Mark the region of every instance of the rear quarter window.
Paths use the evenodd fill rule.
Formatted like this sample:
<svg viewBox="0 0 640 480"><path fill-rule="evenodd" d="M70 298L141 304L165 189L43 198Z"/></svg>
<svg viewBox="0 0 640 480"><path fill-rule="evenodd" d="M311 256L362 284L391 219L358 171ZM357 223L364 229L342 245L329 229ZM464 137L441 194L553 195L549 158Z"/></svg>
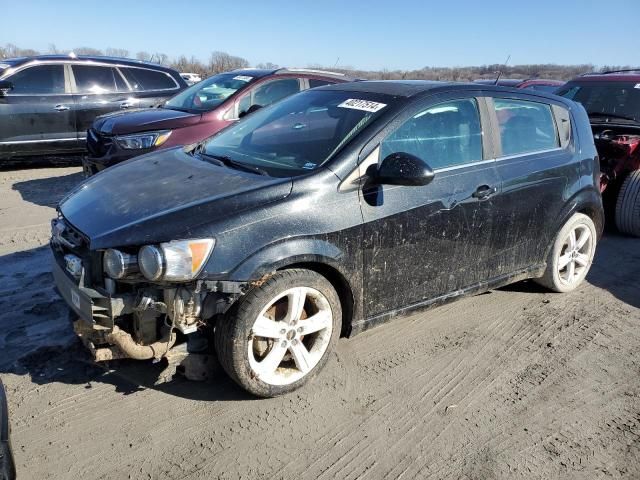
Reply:
<svg viewBox="0 0 640 480"><path fill-rule="evenodd" d="M179 88L174 79L164 72L141 68L125 67L120 67L120 70L128 81L133 91L156 90L166 90Z"/></svg>
<svg viewBox="0 0 640 480"><path fill-rule="evenodd" d="M308 79L309 84L309 88L313 88L327 85L331 85L335 83L337 83L333 81L320 79Z"/></svg>
<svg viewBox="0 0 640 480"><path fill-rule="evenodd" d="M507 156L530 153L558 148L560 145L553 113L550 105L545 103L512 99L494 98L493 101L499 128L502 151L502 156Z"/></svg>

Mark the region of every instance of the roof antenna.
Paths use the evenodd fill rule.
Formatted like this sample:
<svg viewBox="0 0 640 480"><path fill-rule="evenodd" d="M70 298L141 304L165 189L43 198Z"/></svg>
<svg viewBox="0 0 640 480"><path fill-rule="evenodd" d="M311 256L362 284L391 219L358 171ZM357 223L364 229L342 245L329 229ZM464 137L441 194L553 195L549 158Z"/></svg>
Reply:
<svg viewBox="0 0 640 480"><path fill-rule="evenodd" d="M332 68L336 68L336 66L337 66L340 59L340 57L338 56L334 65Z"/></svg>
<svg viewBox="0 0 640 480"><path fill-rule="evenodd" d="M494 85L498 85L499 80L501 77L504 69L506 69L508 62L510 59L510 54L509 54L502 67L501 70L498 71L498 74L496 79L494 83Z"/></svg>

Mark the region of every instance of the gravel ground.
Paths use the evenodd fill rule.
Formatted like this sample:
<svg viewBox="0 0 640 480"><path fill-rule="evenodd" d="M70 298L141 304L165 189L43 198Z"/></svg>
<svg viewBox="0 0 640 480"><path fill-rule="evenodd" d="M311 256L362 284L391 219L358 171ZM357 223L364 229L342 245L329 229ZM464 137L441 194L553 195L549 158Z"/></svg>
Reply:
<svg viewBox="0 0 640 480"><path fill-rule="evenodd" d="M7 386L12 417L14 449L20 478L47 479L214 479L452 478L461 479L640 478L640 240L606 234L587 282L576 292L564 295L548 293L527 281L392 322L351 339L342 339L322 375L314 383L293 395L267 400L251 399L220 372L210 383L195 383L179 380L154 388L152 376L155 366L124 361L107 371L92 365L71 332L66 308L53 290L46 244L55 204L67 190L81 180L79 167L0 171L0 375Z"/></svg>

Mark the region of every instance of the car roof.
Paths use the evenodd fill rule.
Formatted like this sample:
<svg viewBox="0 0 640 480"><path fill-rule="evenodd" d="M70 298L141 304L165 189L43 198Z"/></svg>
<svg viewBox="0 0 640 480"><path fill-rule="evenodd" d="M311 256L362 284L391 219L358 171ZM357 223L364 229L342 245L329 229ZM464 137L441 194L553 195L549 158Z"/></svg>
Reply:
<svg viewBox="0 0 640 480"><path fill-rule="evenodd" d="M502 78L498 80L497 85L504 86L510 86L514 87L524 85L522 84L533 85L548 85L552 86L557 85L559 86L565 83L564 81L549 79L536 78L514 79ZM473 82L485 85L495 85L495 79L478 79Z"/></svg>
<svg viewBox="0 0 640 480"><path fill-rule="evenodd" d="M352 81L356 79L339 72L334 72L315 69L301 68L283 68L269 69L247 68L241 68L226 73L234 73L241 74L257 78L265 77L271 75L279 75L294 74L305 77L322 77L345 81Z"/></svg>
<svg viewBox="0 0 640 480"><path fill-rule="evenodd" d="M630 70L628 71L615 71L600 73L589 73L573 79L570 82L580 82L578 83L587 82L633 82L640 83L640 71L636 70Z"/></svg>
<svg viewBox="0 0 640 480"><path fill-rule="evenodd" d="M8 64L12 67L16 67L30 62L47 61L57 61L64 62L62 61L85 62L89 63L93 62L108 63L139 67L142 66L164 71L169 72L175 72L171 68L151 62L120 57L101 56L81 55L74 56L72 55L34 55L36 56L10 58L0 60L0 63L4 63Z"/></svg>
<svg viewBox="0 0 640 480"><path fill-rule="evenodd" d="M383 94L402 97L411 97L426 92L430 92L434 93L443 91L462 90L475 90L512 92L523 93L522 90L508 87L474 83L450 82L422 80L372 80L370 81L361 81L337 84L320 87L318 89L328 90L347 91ZM535 93L537 96L540 92Z"/></svg>

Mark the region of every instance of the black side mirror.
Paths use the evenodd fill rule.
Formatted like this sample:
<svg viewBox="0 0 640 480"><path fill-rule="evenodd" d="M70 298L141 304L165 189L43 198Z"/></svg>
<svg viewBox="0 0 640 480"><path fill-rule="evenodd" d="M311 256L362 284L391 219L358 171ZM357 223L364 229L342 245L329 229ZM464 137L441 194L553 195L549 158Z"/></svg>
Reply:
<svg viewBox="0 0 640 480"><path fill-rule="evenodd" d="M252 113L262 108L262 106L257 104L256 104L249 106L248 110L240 112L239 114L239 118L243 118L243 117Z"/></svg>
<svg viewBox="0 0 640 480"><path fill-rule="evenodd" d="M413 186L421 186L430 183L434 177L434 172L425 161L411 154L402 152L391 154L384 159L375 174L374 181L379 184L383 184Z"/></svg>
<svg viewBox="0 0 640 480"><path fill-rule="evenodd" d="M4 95L14 88L13 83L7 80L0 80L0 94Z"/></svg>

